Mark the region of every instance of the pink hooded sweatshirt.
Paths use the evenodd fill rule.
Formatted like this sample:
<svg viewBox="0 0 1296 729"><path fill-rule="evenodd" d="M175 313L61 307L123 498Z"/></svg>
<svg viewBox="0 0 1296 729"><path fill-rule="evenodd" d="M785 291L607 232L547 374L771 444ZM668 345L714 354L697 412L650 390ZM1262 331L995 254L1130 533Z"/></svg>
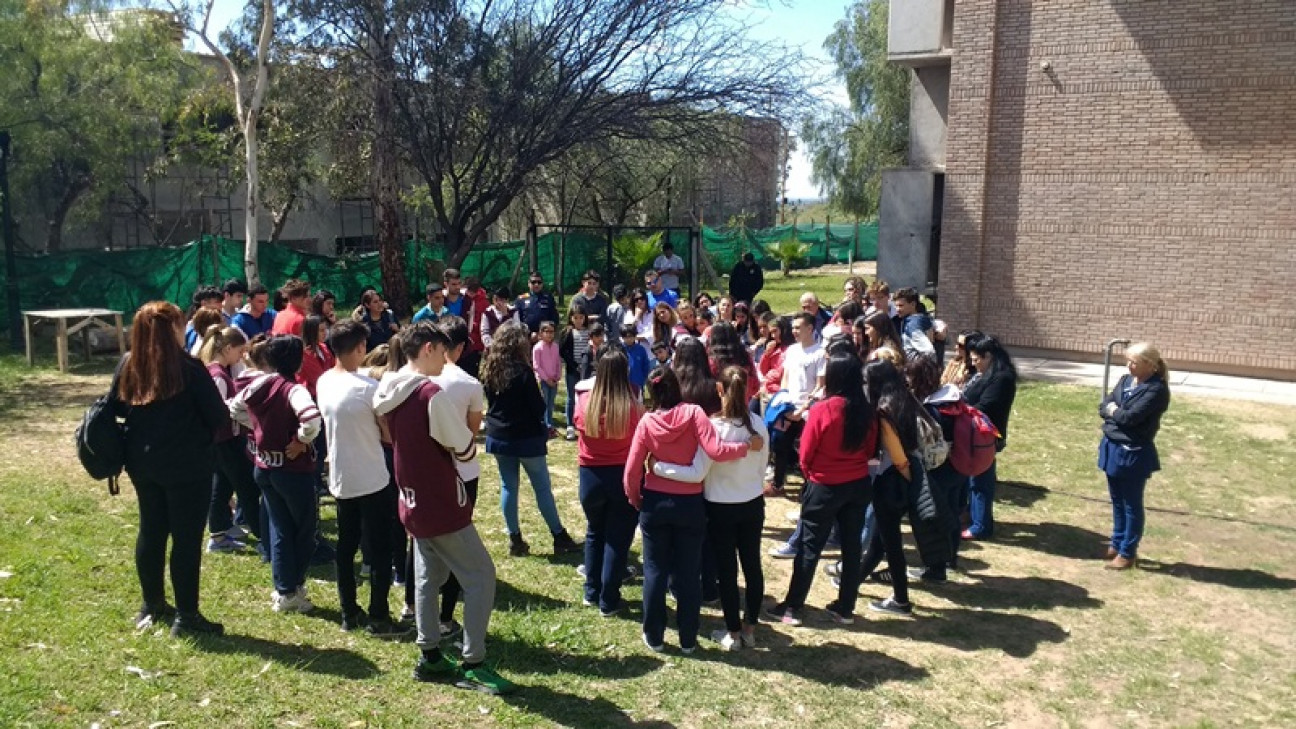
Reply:
<svg viewBox="0 0 1296 729"><path fill-rule="evenodd" d="M690 403L684 403L664 411L655 411L644 415L635 430L624 472L624 489L630 503L638 509L642 503L641 488L663 493L687 495L703 493L702 484L676 481L648 472L645 479L645 462L650 453L660 461L671 463L691 463L699 447L715 461L731 461L744 457L748 451L748 443L723 441L701 407Z"/></svg>

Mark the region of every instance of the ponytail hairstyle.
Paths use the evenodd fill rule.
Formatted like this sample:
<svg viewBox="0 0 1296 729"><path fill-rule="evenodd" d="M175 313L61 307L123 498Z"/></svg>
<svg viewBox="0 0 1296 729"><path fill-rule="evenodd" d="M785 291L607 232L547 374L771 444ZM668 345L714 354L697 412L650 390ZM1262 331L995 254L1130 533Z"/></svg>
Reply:
<svg viewBox="0 0 1296 729"><path fill-rule="evenodd" d="M671 368L658 366L651 371L646 382L646 390L653 404L653 410L668 410L678 405L682 402L679 382Z"/></svg>
<svg viewBox="0 0 1296 729"><path fill-rule="evenodd" d="M1017 372L1009 354L997 339L992 336L987 335L979 338L974 341L969 340L967 348L968 353L975 353L980 357L991 356L990 371L997 374L1004 374L1015 380L1017 376Z"/></svg>
<svg viewBox="0 0 1296 729"><path fill-rule="evenodd" d="M1148 364L1154 365L1158 376L1164 381L1168 381L1170 372L1168 366L1155 346L1147 342L1138 342L1131 345L1124 350L1126 355Z"/></svg>
<svg viewBox="0 0 1296 729"><path fill-rule="evenodd" d="M720 411L720 416L726 419L736 421L742 424L752 436L758 435L751 422L751 413L748 406L747 393L749 374L747 369L742 366L727 366L721 373L719 383L723 387L722 407Z"/></svg>
<svg viewBox="0 0 1296 729"><path fill-rule="evenodd" d="M371 379L380 380L387 370L391 342L389 341L369 351L362 360L361 366L367 369L368 375ZM397 340L397 348L399 351L399 340ZM399 336L395 335L393 339Z"/></svg>
<svg viewBox="0 0 1296 729"><path fill-rule="evenodd" d="M183 361L186 355L179 340L184 320L181 310L173 304L163 301L145 303L135 314L131 330L131 349L120 370L117 387L117 395L120 400L132 406L143 406L175 396L184 389Z"/></svg>
<svg viewBox="0 0 1296 729"><path fill-rule="evenodd" d="M266 373L270 371L268 363L265 356L265 349L268 339L266 333L259 333L249 340L245 357L253 369L259 372Z"/></svg>
<svg viewBox="0 0 1296 729"><path fill-rule="evenodd" d="M587 401L584 417L586 435L593 438L622 439L630 435L629 425L632 413L639 407L630 385L628 377L628 357L621 347L613 345L604 345L599 352L595 367L595 379L593 388Z"/></svg>
<svg viewBox="0 0 1296 729"><path fill-rule="evenodd" d="M239 328L232 326L221 327L220 325L213 325L205 332L198 356L204 364L209 364L217 360L228 348L247 345L247 337Z"/></svg>

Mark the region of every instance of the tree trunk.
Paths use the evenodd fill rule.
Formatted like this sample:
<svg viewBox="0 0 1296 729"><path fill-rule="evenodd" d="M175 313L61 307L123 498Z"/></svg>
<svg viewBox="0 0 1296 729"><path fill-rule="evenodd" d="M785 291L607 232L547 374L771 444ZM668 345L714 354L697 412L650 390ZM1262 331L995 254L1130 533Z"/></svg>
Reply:
<svg viewBox="0 0 1296 729"><path fill-rule="evenodd" d="M280 209L272 214L272 227L268 242L273 244L278 242L286 225L291 208L295 201L296 193L289 195L288 200L284 203Z"/></svg>
<svg viewBox="0 0 1296 729"><path fill-rule="evenodd" d="M373 78L374 130L372 156L372 199L376 242L379 250L383 293L397 315L403 316L411 312L410 297L406 272L405 247L402 238L398 201L399 189L399 168L396 148L395 109L392 87L395 77L393 41L381 3L375 3L373 42L376 66Z"/></svg>
<svg viewBox="0 0 1296 729"><path fill-rule="evenodd" d="M82 194L91 187L92 181L88 176L78 176L71 183L60 200L48 221L47 242L46 249L48 253L57 253L61 251L62 239L62 230L70 211Z"/></svg>
<svg viewBox="0 0 1296 729"><path fill-rule="evenodd" d="M248 287L260 284L258 260L258 231L257 204L259 188L259 172L258 167L259 145L257 124L260 108L253 106L248 109L243 131L244 135L246 159L246 171L245 232L244 268Z"/></svg>

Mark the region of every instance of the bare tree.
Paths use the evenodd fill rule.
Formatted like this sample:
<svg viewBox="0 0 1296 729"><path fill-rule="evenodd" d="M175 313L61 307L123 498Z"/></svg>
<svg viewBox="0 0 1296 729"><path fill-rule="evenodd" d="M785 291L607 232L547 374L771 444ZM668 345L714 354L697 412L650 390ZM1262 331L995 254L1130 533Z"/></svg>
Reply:
<svg viewBox="0 0 1296 729"><path fill-rule="evenodd" d="M191 5L168 0L172 10L190 32L218 59L225 70L233 89L236 117L244 139L246 186L244 270L249 285L260 282L257 258L258 243L259 173L258 166L259 148L258 123L264 108L266 91L269 84L269 52L275 29L275 5L273 0L261 0L260 28L258 32L253 72L250 79L244 77L231 57L214 42L209 27L215 0L203 0L202 5Z"/></svg>

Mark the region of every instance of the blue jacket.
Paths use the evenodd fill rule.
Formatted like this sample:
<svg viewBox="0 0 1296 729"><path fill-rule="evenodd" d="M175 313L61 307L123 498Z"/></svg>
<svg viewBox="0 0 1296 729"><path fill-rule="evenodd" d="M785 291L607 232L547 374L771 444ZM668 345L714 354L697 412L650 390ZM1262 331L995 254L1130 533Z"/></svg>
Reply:
<svg viewBox="0 0 1296 729"><path fill-rule="evenodd" d="M268 307L260 317L255 317L247 311L240 311L233 316L233 324L239 328L250 339L260 333L270 334L275 318L275 312Z"/></svg>
<svg viewBox="0 0 1296 729"><path fill-rule="evenodd" d="M553 322L557 326L559 319L558 310L554 297L547 292L541 292L517 300L515 307L522 321L533 334L538 333L541 323L545 321Z"/></svg>
<svg viewBox="0 0 1296 729"><path fill-rule="evenodd" d="M652 362L647 350L641 345L637 344L627 348L627 354L629 361L629 380L632 385L639 388L643 387L652 368Z"/></svg>

